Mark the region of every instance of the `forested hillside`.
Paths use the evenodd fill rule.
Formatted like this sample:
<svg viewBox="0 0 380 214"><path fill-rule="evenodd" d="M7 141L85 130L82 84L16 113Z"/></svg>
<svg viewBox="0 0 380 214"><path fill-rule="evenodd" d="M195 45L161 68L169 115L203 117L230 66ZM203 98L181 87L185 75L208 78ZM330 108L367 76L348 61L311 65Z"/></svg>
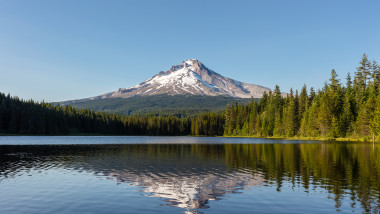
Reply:
<svg viewBox="0 0 380 214"><path fill-rule="evenodd" d="M299 93L297 90L295 93L291 90L288 96L284 98L281 96L279 87L277 85L273 93L266 94L259 102L252 102L247 105L241 105L227 106L224 114L225 118L225 126L224 135L229 136L250 136L267 137L271 136L284 137L302 136L305 137L328 137L335 138L340 137L369 138L380 135L380 96L379 92L380 84L380 67L374 60L370 61L365 53L352 80L350 73L347 75L345 84L341 83L334 69L331 71L331 75L329 80L322 89L315 92L312 87L308 92L306 84Z"/></svg>
<svg viewBox="0 0 380 214"><path fill-rule="evenodd" d="M129 116L130 115L139 115L150 114L158 116L164 116L168 115L180 117L184 117L195 116L204 112L221 111L225 108L227 103L232 103L237 102L242 104L246 104L251 100L248 99L224 96L206 96L185 94L183 95L172 95L137 96L129 98L110 98L90 100L83 102L69 101L61 103L63 105L69 105L81 109L89 109L97 112L100 111L108 113L117 113Z"/></svg>

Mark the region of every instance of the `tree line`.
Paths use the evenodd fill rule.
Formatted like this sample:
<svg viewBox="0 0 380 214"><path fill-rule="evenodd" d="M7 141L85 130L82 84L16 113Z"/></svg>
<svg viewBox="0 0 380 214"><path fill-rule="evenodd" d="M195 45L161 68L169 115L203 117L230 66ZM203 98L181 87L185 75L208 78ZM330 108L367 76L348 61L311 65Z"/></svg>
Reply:
<svg viewBox="0 0 380 214"><path fill-rule="evenodd" d="M78 109L68 105L66 106L55 105L43 102L39 103L32 100L27 101L14 97L0 93L0 133L7 134L36 135L72 135L85 134L108 135L154 135L158 136L185 135L223 135L223 115L220 113L202 113L195 117L180 118L175 116L166 116L144 115L125 116L120 114L115 114L92 111L88 109Z"/></svg>
<svg viewBox="0 0 380 214"><path fill-rule="evenodd" d="M331 75L329 81L325 83L324 87L316 92L312 87L308 92L305 84L300 92L291 90L285 97L281 94L279 86L276 86L274 91L264 95L260 101L256 102L251 102L247 105L228 105L224 112L225 120L225 124L224 135L229 136L288 137L298 136L309 137L325 137L336 138L340 137L369 138L380 135L380 67L375 60L369 60L365 53L357 68L353 80L349 72L346 78L346 83L342 84L335 70L331 70Z"/></svg>
<svg viewBox="0 0 380 214"><path fill-rule="evenodd" d="M174 116L140 115L130 116L92 111L88 109L78 109L71 106L61 106L43 102L39 103L32 100L26 101L0 93L0 133L11 134L62 135L82 134L115 135L179 135L219 136L292 137L296 136L309 137L323 137L336 138L340 137L369 138L380 135L380 67L375 60L369 60L366 54L364 54L357 68L353 80L349 73L346 78L346 83L342 84L334 68L329 79L321 90L316 91L311 87L309 91L305 84L300 92L291 90L284 96L277 85L273 92L265 93L260 100L252 100L247 104L228 104L223 112L215 112L201 113L196 116L181 118Z"/></svg>

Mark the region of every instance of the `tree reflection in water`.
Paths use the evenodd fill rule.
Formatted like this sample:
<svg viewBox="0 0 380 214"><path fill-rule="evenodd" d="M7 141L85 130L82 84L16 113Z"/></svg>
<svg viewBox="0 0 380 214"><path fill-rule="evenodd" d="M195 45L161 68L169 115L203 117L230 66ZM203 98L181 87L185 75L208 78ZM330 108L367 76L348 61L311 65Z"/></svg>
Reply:
<svg viewBox="0 0 380 214"><path fill-rule="evenodd" d="M208 208L208 200L220 200L227 194L237 193L244 189L264 185L274 185L280 193L284 182L290 183L294 187L313 194L316 187L324 188L335 201L336 208L340 207L343 200L349 200L354 207L358 201L364 212L378 212L380 201L380 145L348 143L316 143L314 144L136 144L114 145L62 145L28 146L0 146L0 181L16 175L30 169L36 169L63 168L73 170L90 172L97 176L102 176L132 185L139 186L147 196L163 198L167 205L181 207L193 213L202 208Z"/></svg>

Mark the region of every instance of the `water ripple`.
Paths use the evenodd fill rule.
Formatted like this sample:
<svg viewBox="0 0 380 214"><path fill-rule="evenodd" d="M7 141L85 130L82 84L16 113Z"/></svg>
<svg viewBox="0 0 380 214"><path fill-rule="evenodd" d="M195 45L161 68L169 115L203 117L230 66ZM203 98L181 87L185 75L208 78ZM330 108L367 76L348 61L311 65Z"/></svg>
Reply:
<svg viewBox="0 0 380 214"><path fill-rule="evenodd" d="M225 212L232 207L240 209L244 212L252 209L252 202L263 209L275 211L286 202L296 204L303 200L304 205L299 205L301 210L310 207L316 207L323 210L328 203L331 210L369 212L379 212L380 168L378 159L380 152L379 145L370 151L366 144L254 144L250 145L228 144L140 144L110 145L17 145L0 146L0 189L5 196L3 202L0 202L0 213L11 213L10 211L33 213L41 212L76 213L104 210L111 206L122 208L136 206L126 202L130 200L140 207L133 211L138 211L145 207L147 211L157 212L161 210L172 211L146 204L146 200L160 199L154 203L178 208L185 212L198 213L210 209L217 210L225 204L218 202L226 198L230 200L239 199L236 205L225 207ZM266 206L267 198L275 195L280 202ZM131 189L141 192L145 196L137 196ZM108 186L104 182L117 184L115 188ZM316 204L314 196L318 196L320 207ZM238 193L250 196L242 199ZM21 201L27 202L21 210ZM83 207L84 203L92 207ZM311 202L304 201L307 197Z"/></svg>

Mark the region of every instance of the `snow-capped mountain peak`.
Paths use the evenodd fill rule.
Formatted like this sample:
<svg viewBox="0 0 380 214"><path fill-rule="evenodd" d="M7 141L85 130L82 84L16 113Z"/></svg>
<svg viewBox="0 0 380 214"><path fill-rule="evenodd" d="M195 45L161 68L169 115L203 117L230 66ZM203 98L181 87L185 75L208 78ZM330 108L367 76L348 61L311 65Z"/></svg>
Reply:
<svg viewBox="0 0 380 214"><path fill-rule="evenodd" d="M120 88L119 90L95 97L90 99L98 99L112 97L121 97L125 98L135 96L143 96L165 94L171 95L186 94L214 96L220 95L244 98L258 98L262 97L263 93L271 90L268 88L253 84L248 84L225 77L209 69L196 59L186 59L179 64L172 66L169 70L160 72L156 75L133 87L127 88Z"/></svg>

